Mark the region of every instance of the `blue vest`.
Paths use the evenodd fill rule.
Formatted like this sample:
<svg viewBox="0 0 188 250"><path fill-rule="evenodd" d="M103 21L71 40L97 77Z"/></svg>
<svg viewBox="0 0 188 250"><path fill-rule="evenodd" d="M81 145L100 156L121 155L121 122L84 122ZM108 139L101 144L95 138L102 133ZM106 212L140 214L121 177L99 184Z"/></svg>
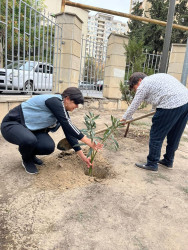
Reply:
<svg viewBox="0 0 188 250"><path fill-rule="evenodd" d="M21 104L22 109L24 118L25 120L25 124L27 127L29 129L35 131L33 130L38 130L42 129L47 128L56 124L57 120L56 118L50 110L45 104L45 101L50 98L55 97L57 97L62 100L62 96L58 94L43 94L45 95L40 95L33 97L30 99L26 101Z"/></svg>

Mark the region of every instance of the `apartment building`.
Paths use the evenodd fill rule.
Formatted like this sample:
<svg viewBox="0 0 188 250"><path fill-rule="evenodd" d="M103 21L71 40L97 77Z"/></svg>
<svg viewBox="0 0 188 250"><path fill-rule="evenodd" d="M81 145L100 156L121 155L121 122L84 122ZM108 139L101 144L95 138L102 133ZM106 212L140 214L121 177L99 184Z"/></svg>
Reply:
<svg viewBox="0 0 188 250"><path fill-rule="evenodd" d="M113 15L111 15L103 13L98 13L95 15L89 15L88 20L88 27L87 40L91 42L86 43L86 52L93 57L96 57L100 59L104 59L105 55L105 48L107 45L109 35L113 32L120 34L124 34L127 33L127 24L117 20L115 20Z"/></svg>

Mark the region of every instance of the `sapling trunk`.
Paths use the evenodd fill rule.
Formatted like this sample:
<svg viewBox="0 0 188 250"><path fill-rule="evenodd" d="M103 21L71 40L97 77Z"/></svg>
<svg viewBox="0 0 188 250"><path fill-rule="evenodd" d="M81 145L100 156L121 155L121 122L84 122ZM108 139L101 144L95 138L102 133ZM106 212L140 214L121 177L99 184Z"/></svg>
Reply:
<svg viewBox="0 0 188 250"><path fill-rule="evenodd" d="M91 156L91 162L90 160L91 164L93 163L93 162L96 155L97 151L94 151L93 149ZM91 165L89 169L89 176L92 176L92 166L93 165Z"/></svg>

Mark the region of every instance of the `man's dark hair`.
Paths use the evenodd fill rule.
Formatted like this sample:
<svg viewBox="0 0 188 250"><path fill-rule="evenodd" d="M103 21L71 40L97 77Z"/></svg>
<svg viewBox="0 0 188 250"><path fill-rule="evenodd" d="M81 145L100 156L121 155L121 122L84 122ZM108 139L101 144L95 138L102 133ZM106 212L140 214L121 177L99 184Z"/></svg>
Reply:
<svg viewBox="0 0 188 250"><path fill-rule="evenodd" d="M63 98L69 97L70 99L70 100L74 101L75 104L84 104L84 98L81 92L78 88L74 87L70 87L66 89L65 89L63 93L60 95L62 95L62 99Z"/></svg>
<svg viewBox="0 0 188 250"><path fill-rule="evenodd" d="M130 76L129 81L130 82L128 82L130 90L132 90L135 84L136 85L138 83L139 79L144 79L147 75L145 73L141 72L135 72Z"/></svg>

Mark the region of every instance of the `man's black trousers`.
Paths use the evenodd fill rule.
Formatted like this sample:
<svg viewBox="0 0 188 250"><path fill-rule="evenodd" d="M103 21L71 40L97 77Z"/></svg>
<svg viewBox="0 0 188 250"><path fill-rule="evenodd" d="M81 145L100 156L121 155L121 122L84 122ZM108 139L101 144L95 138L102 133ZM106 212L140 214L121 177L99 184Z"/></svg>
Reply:
<svg viewBox="0 0 188 250"><path fill-rule="evenodd" d="M172 109L160 109L162 108L157 109L155 114L152 119L152 125L150 133L149 152L149 154L147 158L147 165L151 166L156 167L158 162L160 158L161 150L163 142L166 136L167 138L166 154L164 156L165 161L169 165L173 165L174 158L175 152L178 148L179 143L183 132L187 123L188 119L188 103L180 107Z"/></svg>

